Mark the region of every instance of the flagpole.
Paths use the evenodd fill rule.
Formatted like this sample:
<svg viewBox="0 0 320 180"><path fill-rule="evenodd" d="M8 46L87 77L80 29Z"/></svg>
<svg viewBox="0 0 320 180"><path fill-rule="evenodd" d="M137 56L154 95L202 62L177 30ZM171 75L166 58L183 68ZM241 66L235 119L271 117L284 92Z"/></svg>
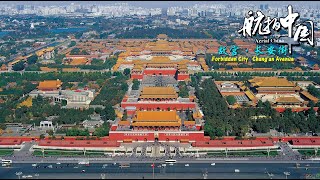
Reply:
<svg viewBox="0 0 320 180"><path fill-rule="evenodd" d="M154 165L155 166L153 161L153 167L152 165L153 169L153 180L154 178L154 167L155 169Z"/></svg>

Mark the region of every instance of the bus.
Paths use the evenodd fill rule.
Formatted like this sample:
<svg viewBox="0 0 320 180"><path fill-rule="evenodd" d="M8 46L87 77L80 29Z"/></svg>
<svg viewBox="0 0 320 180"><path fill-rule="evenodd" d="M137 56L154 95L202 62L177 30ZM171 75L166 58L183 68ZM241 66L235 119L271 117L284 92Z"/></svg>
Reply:
<svg viewBox="0 0 320 180"><path fill-rule="evenodd" d="M171 164L176 163L176 160L165 160L165 163L167 163Z"/></svg>
<svg viewBox="0 0 320 180"><path fill-rule="evenodd" d="M79 160L78 164L80 165L84 165L89 166L90 165L89 160Z"/></svg>
<svg viewBox="0 0 320 180"><path fill-rule="evenodd" d="M129 168L130 167L130 163L122 163L118 166L121 168Z"/></svg>
<svg viewBox="0 0 320 180"><path fill-rule="evenodd" d="M11 166L12 162L12 160L8 160L2 159L2 167L4 167Z"/></svg>

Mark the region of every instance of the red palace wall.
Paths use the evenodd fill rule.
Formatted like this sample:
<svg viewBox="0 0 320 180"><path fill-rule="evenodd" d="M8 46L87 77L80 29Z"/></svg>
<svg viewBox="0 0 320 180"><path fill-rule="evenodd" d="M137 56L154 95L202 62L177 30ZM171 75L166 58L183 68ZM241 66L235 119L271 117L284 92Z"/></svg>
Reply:
<svg viewBox="0 0 320 180"><path fill-rule="evenodd" d="M195 104L194 102L186 103L151 103L136 103L122 102L121 105L122 108L125 108L129 106L133 106L137 108L135 109L157 109L159 107L161 109L166 109L170 108L172 111L172 109L183 110L191 109L195 108Z"/></svg>
<svg viewBox="0 0 320 180"><path fill-rule="evenodd" d="M67 147L119 147L120 145L120 143L115 141L105 140L72 140L67 139L63 140L40 140L39 142L39 146L50 146Z"/></svg>
<svg viewBox="0 0 320 180"><path fill-rule="evenodd" d="M158 75L169 75L173 76L175 75L177 70L175 69L155 69L149 70L151 69L145 69L143 72L144 75L155 75L153 74Z"/></svg>
<svg viewBox="0 0 320 180"><path fill-rule="evenodd" d="M309 107L300 107L302 108L298 107L300 108L291 108L292 112L298 112L305 111L311 108ZM277 112L281 113L285 111L286 108L282 107L278 107L276 108L275 108ZM318 107L314 107L314 110L317 111L318 111Z"/></svg>
<svg viewBox="0 0 320 180"><path fill-rule="evenodd" d="M204 132L200 131L198 132L169 132L171 133L162 132L158 134L159 140L160 141L178 141L182 140L195 141L205 141L204 134Z"/></svg>
<svg viewBox="0 0 320 180"><path fill-rule="evenodd" d="M131 74L131 79L143 79L143 74Z"/></svg>
<svg viewBox="0 0 320 180"><path fill-rule="evenodd" d="M38 88L39 90L44 91L57 91L57 88Z"/></svg>
<svg viewBox="0 0 320 180"><path fill-rule="evenodd" d="M109 138L114 141L121 141L121 142L126 139L131 139L133 141L137 141L135 140L142 141L153 141L155 140L154 133L148 132L140 132L142 131L134 132L128 132L114 131L110 131L109 134Z"/></svg>
<svg viewBox="0 0 320 180"><path fill-rule="evenodd" d="M178 81L182 81L189 78L189 74L178 74L177 79Z"/></svg>
<svg viewBox="0 0 320 180"><path fill-rule="evenodd" d="M204 133L203 131L195 132L148 132L136 131L138 132L133 131L129 132L119 131L110 131L109 133L109 137L111 141L122 141L126 139L130 139L133 141L154 141L157 136L159 141L178 141L182 140L195 141L205 141L206 137L205 139ZM158 136L155 134L158 133Z"/></svg>
<svg viewBox="0 0 320 180"><path fill-rule="evenodd" d="M100 56L98 55L66 55L67 58L75 58L80 57L93 58L97 58Z"/></svg>
<svg viewBox="0 0 320 180"><path fill-rule="evenodd" d="M127 114L130 115L134 115L136 111L134 110L127 110Z"/></svg>
<svg viewBox="0 0 320 180"><path fill-rule="evenodd" d="M259 94L293 94L297 92L294 91L258 91Z"/></svg>

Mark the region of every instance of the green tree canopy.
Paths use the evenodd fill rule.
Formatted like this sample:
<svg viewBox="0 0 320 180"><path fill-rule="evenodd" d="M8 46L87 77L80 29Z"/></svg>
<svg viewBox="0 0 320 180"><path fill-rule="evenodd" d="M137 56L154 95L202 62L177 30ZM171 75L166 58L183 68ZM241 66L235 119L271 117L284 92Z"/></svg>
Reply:
<svg viewBox="0 0 320 180"><path fill-rule="evenodd" d="M236 103L236 100L234 96L232 95L230 95L226 97L226 99L228 103L228 104L233 105Z"/></svg>

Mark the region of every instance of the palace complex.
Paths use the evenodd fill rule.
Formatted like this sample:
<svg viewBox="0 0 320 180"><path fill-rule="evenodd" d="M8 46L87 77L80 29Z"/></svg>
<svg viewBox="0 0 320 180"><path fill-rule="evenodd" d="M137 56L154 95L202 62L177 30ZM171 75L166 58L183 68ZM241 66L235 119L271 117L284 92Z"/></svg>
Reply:
<svg viewBox="0 0 320 180"><path fill-rule="evenodd" d="M141 42L138 47L127 47L125 51L120 54L119 55L117 63L112 70L123 70L127 68L131 69L131 79L137 79L142 80L144 76L153 76L157 75L170 76L175 77L179 81L187 80L189 78L189 74L192 73L202 71L208 71L208 67L205 62L204 55L204 50L196 46L192 46L191 44L184 44L180 42L168 41L168 37L164 34L160 34L155 42Z"/></svg>
<svg viewBox="0 0 320 180"><path fill-rule="evenodd" d="M188 97L179 97L178 81L188 81L190 72L201 71L207 70L204 60L204 54L199 50L196 54L191 50L181 48L177 42L169 42L166 35L160 34L156 42L147 42L143 48L133 48L120 54L117 64L114 67L115 70L131 69L131 78L140 80L140 88L136 90L129 89L122 101L120 105L121 114L112 125L109 134L110 139L120 142L130 142L145 141L152 142L156 141L165 142L188 142L203 141L205 138L203 128L203 114L196 102L194 93L188 86Z"/></svg>
<svg viewBox="0 0 320 180"><path fill-rule="evenodd" d="M220 92L224 96L234 96L237 102L232 106L236 108L240 107L245 104L256 106L260 99L262 102L269 101L273 107L279 112L283 112L286 108L290 108L294 111L302 111L306 110L310 108L308 105L311 100L314 104L318 102L318 98L315 97L308 92L303 84L310 84L310 82L303 82L305 81L297 82L289 81L285 78L273 77L256 77L247 81L248 86L245 86L243 82L231 81L221 82L223 81L217 81L215 82ZM314 107L316 111L318 107Z"/></svg>

